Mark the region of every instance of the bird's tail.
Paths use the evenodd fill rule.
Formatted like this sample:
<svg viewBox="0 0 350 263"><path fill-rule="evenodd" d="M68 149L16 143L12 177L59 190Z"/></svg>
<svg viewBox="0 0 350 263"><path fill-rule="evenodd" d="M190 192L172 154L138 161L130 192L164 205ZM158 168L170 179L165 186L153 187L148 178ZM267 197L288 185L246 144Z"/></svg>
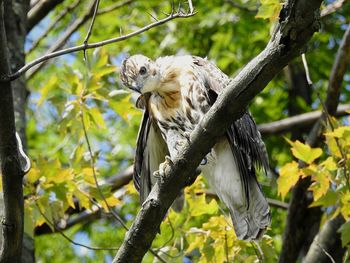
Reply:
<svg viewBox="0 0 350 263"><path fill-rule="evenodd" d="M268 203L264 196L258 183L254 178L250 178L249 183L249 194L246 206L234 207L234 205L228 205L230 212L234 228L238 239L243 240L257 240L261 238L266 229L271 223L271 219L269 207Z"/></svg>

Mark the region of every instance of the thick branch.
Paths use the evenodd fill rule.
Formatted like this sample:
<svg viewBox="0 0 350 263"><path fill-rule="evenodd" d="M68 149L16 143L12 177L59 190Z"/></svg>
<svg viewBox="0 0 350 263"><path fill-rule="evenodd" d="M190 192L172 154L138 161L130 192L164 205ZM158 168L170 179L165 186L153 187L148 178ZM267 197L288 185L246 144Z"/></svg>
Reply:
<svg viewBox="0 0 350 263"><path fill-rule="evenodd" d="M280 263L289 262L295 262L299 256L300 250L303 245L305 238L309 236L309 231L316 226L318 227L322 213L319 208L309 208L309 206L313 200L312 195L308 190L311 183L310 178L305 178L299 182L292 192L292 196L289 207L286 226L283 239L283 245L279 260ZM346 64L347 66L350 59L350 52L348 51L350 44L350 27L348 27L337 53L330 78L327 92L326 109L330 114L334 115L338 104L341 85L345 72ZM324 112L318 121L313 127L306 141L312 147L316 146L321 137L326 119L326 115Z"/></svg>
<svg viewBox="0 0 350 263"><path fill-rule="evenodd" d="M321 0L297 1L292 0L287 2L286 6L281 10L280 23L273 37L265 49L242 70L229 84L223 93L219 95L215 103L191 134L190 139L191 145L186 144L180 154L174 158L173 165L167 168L163 180L156 183L147 199L144 203L131 228L126 235L124 241L113 262L140 262L158 232L161 222L170 206L182 187L184 187L193 176L196 168L204 157L214 145L217 138L222 135L232 122L241 116L251 101L288 62L299 54L318 27L316 15L321 3Z"/></svg>
<svg viewBox="0 0 350 263"><path fill-rule="evenodd" d="M258 129L263 136L288 132L292 130L299 129L303 127L311 125L318 121L322 114L322 111L313 111L290 117L277 121L258 125ZM335 116L341 116L348 115L347 111L350 111L350 104L343 105L339 105Z"/></svg>
<svg viewBox="0 0 350 263"><path fill-rule="evenodd" d="M23 172L21 171L15 133L14 109L11 84L8 80L7 82L0 83L0 158L2 179L4 200L4 217L2 220L2 229L3 241L1 249L0 262L8 262L17 263L21 262L22 243L23 235L23 195L22 182ZM4 22L4 2L0 0L0 74L9 74L9 66L7 44Z"/></svg>
<svg viewBox="0 0 350 263"><path fill-rule="evenodd" d="M44 0L37 3L39 4L34 5L32 9L28 12L27 23L27 32L28 32L36 25L46 16L58 5L62 3L65 0Z"/></svg>
<svg viewBox="0 0 350 263"><path fill-rule="evenodd" d="M341 247L340 235L337 231L345 221L341 214L337 216L337 217L333 219L326 222L320 231L314 239L306 256L303 260L303 263L311 263L342 262L342 258L344 251L345 253L345 248L341 249L343 253L337 253Z"/></svg>

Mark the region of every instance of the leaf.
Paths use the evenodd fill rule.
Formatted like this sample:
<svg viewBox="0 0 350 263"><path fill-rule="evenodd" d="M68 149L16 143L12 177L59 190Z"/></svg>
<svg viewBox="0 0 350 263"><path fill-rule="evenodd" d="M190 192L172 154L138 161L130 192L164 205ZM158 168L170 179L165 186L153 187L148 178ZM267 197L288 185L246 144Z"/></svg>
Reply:
<svg viewBox="0 0 350 263"><path fill-rule="evenodd" d="M341 207L341 213L346 220L349 220L350 218L350 192L348 191L342 194L340 199L341 203L340 209Z"/></svg>
<svg viewBox="0 0 350 263"><path fill-rule="evenodd" d="M92 118L92 119L97 126L101 128L106 128L106 126L102 115L98 108L94 107L95 108L90 108L89 110L89 114Z"/></svg>
<svg viewBox="0 0 350 263"><path fill-rule="evenodd" d="M297 140L298 141L293 142L287 139L288 143L292 146L292 150L291 148L293 154L296 158L309 164L310 164L316 159L322 155L322 149L320 148L311 148L309 145L301 143L301 142Z"/></svg>
<svg viewBox="0 0 350 263"><path fill-rule="evenodd" d="M192 216L200 216L206 214L213 215L211 214L216 214L218 211L218 205L215 199L213 199L208 203L206 202L206 198L205 194L203 194L196 198L190 198L192 199L188 200L190 213Z"/></svg>
<svg viewBox="0 0 350 263"><path fill-rule="evenodd" d="M333 191L334 190L329 190L326 194L320 197L317 201L315 200L311 203L309 207L313 207L320 206L326 207L334 205L337 203L339 197L337 192Z"/></svg>
<svg viewBox="0 0 350 263"><path fill-rule="evenodd" d="M350 221L348 221L342 225L338 231L341 235L342 246L345 247L350 241Z"/></svg>
<svg viewBox="0 0 350 263"><path fill-rule="evenodd" d="M322 166L324 166L324 168L330 171L334 171L338 169L337 164L332 156L329 156L326 160L321 163Z"/></svg>
<svg viewBox="0 0 350 263"><path fill-rule="evenodd" d="M261 4L258 10L258 12L256 16L254 17L259 18L266 19L270 19L270 21L274 21L279 17L279 13L282 7L279 1L280 0L261 0Z"/></svg>
<svg viewBox="0 0 350 263"><path fill-rule="evenodd" d="M313 182L309 188L309 189L313 191L314 200L316 201L321 197L326 194L329 188L330 182L330 176L328 171L326 169L315 174L314 175L312 178L314 182Z"/></svg>
<svg viewBox="0 0 350 263"><path fill-rule="evenodd" d="M283 201L286 195L293 186L298 182L300 175L299 167L297 162L293 161L293 162L285 164L281 169L279 178L277 180L278 190L278 194L281 195Z"/></svg>
<svg viewBox="0 0 350 263"><path fill-rule="evenodd" d="M40 106L46 98L47 98L50 91L55 88L56 83L57 85L58 79L56 75L53 75L44 87L40 90L41 96L38 102L37 101L37 106Z"/></svg>

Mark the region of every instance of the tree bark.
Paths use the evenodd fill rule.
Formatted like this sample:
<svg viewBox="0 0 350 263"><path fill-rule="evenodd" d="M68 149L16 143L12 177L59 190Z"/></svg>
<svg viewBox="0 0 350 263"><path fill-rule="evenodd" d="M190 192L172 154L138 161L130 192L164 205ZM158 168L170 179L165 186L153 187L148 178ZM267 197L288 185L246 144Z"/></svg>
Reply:
<svg viewBox="0 0 350 263"><path fill-rule="evenodd" d="M216 139L222 135L232 122L242 115L250 102L258 93L262 91L271 79L286 66L289 61L300 54L305 45L319 26L317 15L322 0L297 1L289 0L285 5L280 14L280 22L272 38L266 48L255 58L230 82L222 94L218 96L217 100L191 134L190 139L190 146L187 142L180 154L166 167L164 178L156 183L127 234L113 262L140 262L150 246L169 207L182 188L192 179L196 169L203 158L215 144Z"/></svg>
<svg viewBox="0 0 350 263"><path fill-rule="evenodd" d="M302 262L305 263L327 263L332 261L337 262L342 262L343 256L345 252L346 248L341 245L340 235L337 231L345 221L342 215L338 215L335 219L330 220L325 223L320 231L314 239L306 256Z"/></svg>
<svg viewBox="0 0 350 263"><path fill-rule="evenodd" d="M27 15L29 8L29 0L24 0L17 3L5 0L5 23L7 43L9 51L10 68L12 72L22 67L25 63L25 59L24 44L27 32L26 30L27 20ZM27 99L29 93L27 90L25 77L23 76L11 82L13 97L15 119L16 129L20 136L23 146L25 152L27 148L27 142L25 134L26 120L25 112ZM24 233L22 257L22 263L34 263L34 241L32 233Z"/></svg>
<svg viewBox="0 0 350 263"><path fill-rule="evenodd" d="M3 240L1 248L0 262L19 263L21 261L23 234L23 195L22 182L23 174L20 163L15 134L15 126L13 100L10 81L0 83L0 158L2 178L3 188L4 210L4 216L2 220L2 232ZM4 1L0 0L0 75L3 76L9 74L10 70L8 56L7 42L5 30L4 17Z"/></svg>

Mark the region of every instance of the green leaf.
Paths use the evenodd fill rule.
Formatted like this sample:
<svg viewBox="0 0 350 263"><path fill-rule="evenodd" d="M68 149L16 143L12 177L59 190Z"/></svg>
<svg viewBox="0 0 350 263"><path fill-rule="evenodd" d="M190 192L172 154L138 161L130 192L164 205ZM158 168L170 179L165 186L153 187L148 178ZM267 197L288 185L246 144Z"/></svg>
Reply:
<svg viewBox="0 0 350 263"><path fill-rule="evenodd" d="M307 163L308 164L310 164L316 159L322 155L322 149L320 148L311 148L309 145L305 144L302 143L298 140L294 142L287 140L292 147L292 149L291 149L294 156L298 159Z"/></svg>
<svg viewBox="0 0 350 263"><path fill-rule="evenodd" d="M342 246L345 247L350 241L350 221L348 220L347 222L342 225L338 231L339 233L340 231L341 236Z"/></svg>

